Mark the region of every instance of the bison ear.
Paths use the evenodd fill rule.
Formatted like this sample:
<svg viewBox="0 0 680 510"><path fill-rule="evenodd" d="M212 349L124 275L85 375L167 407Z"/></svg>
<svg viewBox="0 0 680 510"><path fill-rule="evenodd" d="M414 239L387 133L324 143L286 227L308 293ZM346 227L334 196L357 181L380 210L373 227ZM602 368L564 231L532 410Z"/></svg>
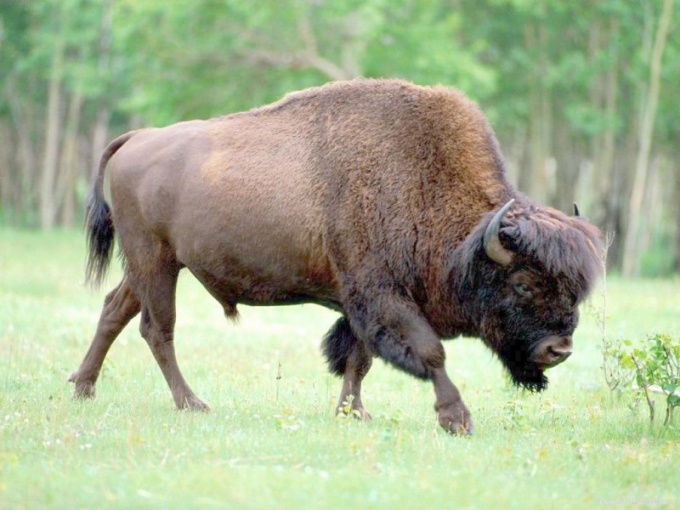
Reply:
<svg viewBox="0 0 680 510"><path fill-rule="evenodd" d="M574 209L574 216L577 217L581 217L580 212L578 206L576 202L573 203Z"/></svg>
<svg viewBox="0 0 680 510"><path fill-rule="evenodd" d="M483 241L484 250L490 259L499 264L505 266L511 263L514 255L513 252L503 247L499 237L500 227L504 216L513 204L516 199L511 199L496 213L487 227L484 234Z"/></svg>

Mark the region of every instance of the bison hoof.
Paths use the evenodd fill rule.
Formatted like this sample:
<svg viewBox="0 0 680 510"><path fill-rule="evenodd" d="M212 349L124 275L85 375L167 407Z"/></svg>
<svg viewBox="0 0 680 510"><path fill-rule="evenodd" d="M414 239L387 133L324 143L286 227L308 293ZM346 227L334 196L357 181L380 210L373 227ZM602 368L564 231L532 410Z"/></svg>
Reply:
<svg viewBox="0 0 680 510"><path fill-rule="evenodd" d="M340 406L337 411L336 416L341 417L350 417L354 418L363 422L368 422L372 421L372 417L365 409L361 408L354 408L350 410L347 410Z"/></svg>
<svg viewBox="0 0 680 510"><path fill-rule="evenodd" d="M336 416L343 417L352 417L364 422L368 422L372 420L371 416L363 407L361 398L350 394L340 399L337 409Z"/></svg>
<svg viewBox="0 0 680 510"><path fill-rule="evenodd" d="M74 399L89 398L95 398L95 382L81 379L80 380L78 370L70 375L68 381L75 383L75 387L73 397Z"/></svg>
<svg viewBox="0 0 680 510"><path fill-rule="evenodd" d="M438 421L440 426L447 432L451 434L465 436L474 434L474 428L469 411L466 409L455 408L451 410L441 410L438 414Z"/></svg>
<svg viewBox="0 0 680 510"><path fill-rule="evenodd" d="M195 396L191 395L180 400L181 404L177 406L180 410L186 410L207 412L210 411L210 407L205 403Z"/></svg>

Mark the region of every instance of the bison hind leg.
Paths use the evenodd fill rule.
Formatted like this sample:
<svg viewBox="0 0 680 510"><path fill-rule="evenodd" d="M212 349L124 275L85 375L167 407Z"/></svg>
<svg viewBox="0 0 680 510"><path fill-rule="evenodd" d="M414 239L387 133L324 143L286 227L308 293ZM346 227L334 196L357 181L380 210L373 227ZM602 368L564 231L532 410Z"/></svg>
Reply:
<svg viewBox="0 0 680 510"><path fill-rule="evenodd" d="M329 365L329 369L334 375L343 375L343 385L336 410L338 414L350 415L365 421L371 420L370 414L364 409L361 398L361 382L370 369L372 362L372 357L367 351L363 342L355 336L350 327L349 322L346 317L341 317L326 335L323 340L322 349Z"/></svg>
<svg viewBox="0 0 680 510"><path fill-rule="evenodd" d="M95 335L85 357L77 370L70 375L69 381L75 383L74 397L94 397L96 383L105 358L112 344L123 329L140 311L140 301L131 286L127 273L120 284L106 296Z"/></svg>

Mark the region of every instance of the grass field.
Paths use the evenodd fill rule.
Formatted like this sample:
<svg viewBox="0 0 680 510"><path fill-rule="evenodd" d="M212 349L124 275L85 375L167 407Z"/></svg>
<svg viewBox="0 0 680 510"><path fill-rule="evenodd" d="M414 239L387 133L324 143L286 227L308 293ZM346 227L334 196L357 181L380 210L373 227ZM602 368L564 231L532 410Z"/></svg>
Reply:
<svg viewBox="0 0 680 510"><path fill-rule="evenodd" d="M600 332L592 315L603 307L599 289L593 297L575 337L575 355L551 373L549 390L534 396L510 387L499 364L475 338L447 342L448 367L475 419L476 435L466 438L448 436L436 426L432 387L377 362L364 383L364 402L375 419L369 424L335 417L333 410L341 382L327 374L318 344L336 315L319 307L241 308L241 322L235 326L224 319L221 309L188 274L180 279L176 340L179 362L190 385L213 408L209 414L176 411L169 391L134 321L114 344L100 377L96 400L73 401L67 377L78 366L90 342L106 289L117 283L118 263L102 292L83 287L84 241L81 232L34 233L0 229L0 508L248 508L469 509L680 508L680 419L672 427L650 426L644 407L634 414L626 398L611 398L601 373ZM607 283L607 333L610 339L640 338L657 331L680 335L680 279L625 281L611 277Z"/></svg>

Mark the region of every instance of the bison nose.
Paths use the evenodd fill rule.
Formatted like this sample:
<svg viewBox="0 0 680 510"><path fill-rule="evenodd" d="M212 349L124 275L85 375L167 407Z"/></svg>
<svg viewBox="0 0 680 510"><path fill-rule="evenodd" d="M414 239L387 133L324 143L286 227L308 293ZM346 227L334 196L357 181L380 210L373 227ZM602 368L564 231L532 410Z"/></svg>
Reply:
<svg viewBox="0 0 680 510"><path fill-rule="evenodd" d="M565 361L572 353L572 340L571 336L550 336L537 345L532 356L533 360L540 368L545 369L553 367Z"/></svg>

